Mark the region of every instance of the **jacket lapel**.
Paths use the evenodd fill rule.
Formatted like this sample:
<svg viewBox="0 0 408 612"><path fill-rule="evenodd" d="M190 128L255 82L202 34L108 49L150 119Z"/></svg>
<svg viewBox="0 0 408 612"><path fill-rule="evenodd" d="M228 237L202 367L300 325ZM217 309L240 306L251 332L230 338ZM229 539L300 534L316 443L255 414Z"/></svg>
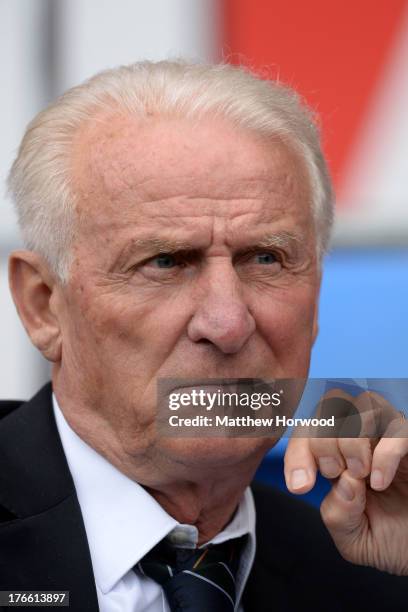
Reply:
<svg viewBox="0 0 408 612"><path fill-rule="evenodd" d="M47 384L33 399L10 412L0 423L0 502L6 521L0 522L0 590L45 590L70 591L70 609L79 612L98 612L96 590L88 544L80 508L73 483L59 437L52 408L51 385Z"/></svg>

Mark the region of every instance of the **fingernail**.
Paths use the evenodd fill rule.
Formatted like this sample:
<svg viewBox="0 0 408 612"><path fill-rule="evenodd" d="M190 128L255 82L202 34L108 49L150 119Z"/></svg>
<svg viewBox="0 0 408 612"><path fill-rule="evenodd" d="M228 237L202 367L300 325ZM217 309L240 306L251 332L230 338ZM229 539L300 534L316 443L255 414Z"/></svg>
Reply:
<svg viewBox="0 0 408 612"><path fill-rule="evenodd" d="M384 478L382 472L378 469L374 469L371 475L370 483L372 488L379 489L377 488L382 488L384 484Z"/></svg>
<svg viewBox="0 0 408 612"><path fill-rule="evenodd" d="M308 481L308 477L307 472L303 469L296 469L292 471L290 481L292 490L293 489L297 489L301 488L305 485L306 485Z"/></svg>
<svg viewBox="0 0 408 612"><path fill-rule="evenodd" d="M340 470L340 466L338 462L335 458L327 456L329 457L319 457L319 465L321 473L325 476L330 478L334 478L338 475Z"/></svg>
<svg viewBox="0 0 408 612"><path fill-rule="evenodd" d="M363 464L361 460L357 458L346 458L347 467L352 474L353 476L358 477L364 472L364 468Z"/></svg>
<svg viewBox="0 0 408 612"><path fill-rule="evenodd" d="M350 484L347 480L342 479L340 480L339 480L337 484L337 488L338 492L342 498L346 501L352 501L354 497L354 491L351 485Z"/></svg>

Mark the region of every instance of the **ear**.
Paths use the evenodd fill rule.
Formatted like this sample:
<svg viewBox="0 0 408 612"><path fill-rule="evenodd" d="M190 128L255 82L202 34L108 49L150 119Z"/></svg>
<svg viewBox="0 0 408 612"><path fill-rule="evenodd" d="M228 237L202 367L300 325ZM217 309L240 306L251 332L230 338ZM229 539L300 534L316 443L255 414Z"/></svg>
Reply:
<svg viewBox="0 0 408 612"><path fill-rule="evenodd" d="M313 321L312 336L312 343L314 344L317 338L319 330L319 324L318 320L319 312L319 301L321 284L322 276L320 271L316 292L316 295L314 313Z"/></svg>
<svg viewBox="0 0 408 612"><path fill-rule="evenodd" d="M313 324L312 339L312 343L314 344L317 338L319 332L318 313L318 303L316 303Z"/></svg>
<svg viewBox="0 0 408 612"><path fill-rule="evenodd" d="M61 336L56 304L58 284L48 265L36 252L22 250L12 252L9 259L9 283L15 305L20 318L32 342L49 361L56 362L61 360Z"/></svg>

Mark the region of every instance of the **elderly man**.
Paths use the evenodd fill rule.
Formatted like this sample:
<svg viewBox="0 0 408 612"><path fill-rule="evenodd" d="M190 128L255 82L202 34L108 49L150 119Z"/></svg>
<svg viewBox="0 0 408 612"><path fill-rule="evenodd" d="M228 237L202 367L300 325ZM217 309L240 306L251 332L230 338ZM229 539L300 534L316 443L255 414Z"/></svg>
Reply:
<svg viewBox="0 0 408 612"><path fill-rule="evenodd" d="M295 493L312 488L317 465L334 483L321 512L337 547L313 509L280 493L251 484L255 470L277 437L189 437L160 435L156 426L157 383L162 379L306 378L317 327L317 309L322 257L328 241L332 216L330 183L312 117L293 91L227 65L206 66L177 62L141 63L104 72L68 92L35 118L27 130L10 175L10 186L27 250L15 251L10 257L10 283L17 310L31 340L52 364L52 382L27 403L4 403L0 431L0 590L69 592L70 608L76 611L189 611L372 610L380 599L388 609L404 610L408 593L407 498L405 440L377 447L373 455L367 440L351 441L350 458L340 444L298 440L289 447L286 464L288 487ZM387 476L375 481L374 460Z"/></svg>

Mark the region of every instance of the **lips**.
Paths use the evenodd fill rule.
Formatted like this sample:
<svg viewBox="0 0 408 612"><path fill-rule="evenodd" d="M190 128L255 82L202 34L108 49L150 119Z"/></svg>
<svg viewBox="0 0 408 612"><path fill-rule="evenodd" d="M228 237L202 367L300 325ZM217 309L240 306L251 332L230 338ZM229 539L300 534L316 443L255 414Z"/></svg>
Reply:
<svg viewBox="0 0 408 612"><path fill-rule="evenodd" d="M266 381L260 378L174 378L167 377L158 379L158 383L161 393L168 394L175 391L185 391L194 389L201 390L199 389L207 390L205 389L215 390L213 388L227 390L231 392L260 392L264 391L269 392L275 381Z"/></svg>

